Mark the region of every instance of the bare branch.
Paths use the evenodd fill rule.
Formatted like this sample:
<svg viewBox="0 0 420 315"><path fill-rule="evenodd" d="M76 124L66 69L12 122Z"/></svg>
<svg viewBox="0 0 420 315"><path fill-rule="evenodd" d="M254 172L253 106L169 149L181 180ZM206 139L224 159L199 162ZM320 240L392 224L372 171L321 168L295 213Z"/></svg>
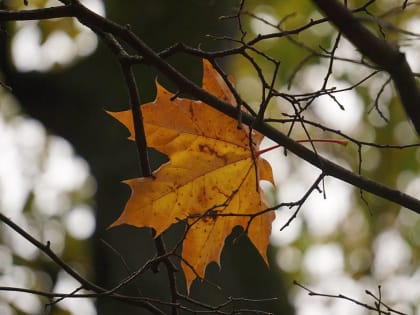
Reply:
<svg viewBox="0 0 420 315"><path fill-rule="evenodd" d="M407 113L414 125L419 135L420 133L420 91L417 86L415 78L409 66L403 53L400 52L397 47L391 45L384 40L377 37L360 23L358 19L344 6L335 0L313 0L329 19L357 48L364 55L390 74L397 89L403 105Z"/></svg>
<svg viewBox="0 0 420 315"><path fill-rule="evenodd" d="M335 177L359 188L410 209L420 214L420 200L379 183L368 179L344 168L324 158L302 145L296 142L278 130L264 122L258 120L246 113L242 113L242 121L284 147L306 161L321 169L324 174ZM140 53L150 65L152 65L178 85L179 89L185 93L188 93L227 115L235 119L238 117L237 108L219 99L201 88L187 78L145 44L142 40L130 30L106 19L90 11L78 3L75 10L77 18L89 27L93 29L101 28L106 31L120 38L130 45Z"/></svg>
<svg viewBox="0 0 420 315"><path fill-rule="evenodd" d="M366 309L371 310L376 312L380 315L389 315L393 314L402 315L408 315L399 311L395 310L384 303L370 292L366 290L366 294L372 297L379 302L374 304L375 306L370 305L362 302L353 298L346 296L342 294L328 294L316 292L308 288L296 281L292 282L297 286L303 289L308 292L308 295L313 296L332 298L336 299L340 299L349 301ZM380 309L380 305L386 306L387 311Z"/></svg>
<svg viewBox="0 0 420 315"><path fill-rule="evenodd" d="M67 6L56 6L58 7L45 8L41 9L25 10L18 11L0 10L0 21L15 21L34 20L38 20L58 18L65 17L73 17L74 15L73 7Z"/></svg>
<svg viewBox="0 0 420 315"><path fill-rule="evenodd" d="M65 271L72 277L78 281L82 285L84 289L91 290L97 293L107 293L107 290L93 283L86 279L54 253L50 247L49 241L46 245L43 244L7 217L0 213L0 220L11 228L16 232L23 237L49 257L55 263ZM153 305L148 302L143 301L134 299L131 297L114 293L109 296L115 299L124 301L124 302L139 306L149 310L154 314L165 314Z"/></svg>

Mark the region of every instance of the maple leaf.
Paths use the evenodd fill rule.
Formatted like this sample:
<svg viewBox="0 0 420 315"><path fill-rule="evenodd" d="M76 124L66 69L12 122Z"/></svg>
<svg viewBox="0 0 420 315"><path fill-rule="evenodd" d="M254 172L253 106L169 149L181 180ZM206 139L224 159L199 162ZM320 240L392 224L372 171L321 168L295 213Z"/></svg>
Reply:
<svg viewBox="0 0 420 315"><path fill-rule="evenodd" d="M252 146L250 145L249 128L238 129L237 121L214 109L203 102L176 97L157 83L157 95L154 101L141 106L148 145L169 156L169 161L153 173L154 177L130 179L124 182L131 187L131 195L122 214L111 226L127 224L139 227L152 227L158 235L180 220L186 220L189 226L184 240L181 265L185 275L188 289L197 276L203 279L206 266L213 261L220 265L220 256L226 238L235 226L241 226L246 230L249 237L267 264L266 251L271 231L271 225L275 215L270 211L256 216L250 217L268 207L258 186L258 180L273 181L271 168L267 161L259 157L253 158L252 150L258 147L263 137L260 133L252 131ZM228 87L222 78L207 60L203 60L203 89L229 103L234 104L234 98ZM134 141L134 128L131 111L110 113L130 130L130 139Z"/></svg>

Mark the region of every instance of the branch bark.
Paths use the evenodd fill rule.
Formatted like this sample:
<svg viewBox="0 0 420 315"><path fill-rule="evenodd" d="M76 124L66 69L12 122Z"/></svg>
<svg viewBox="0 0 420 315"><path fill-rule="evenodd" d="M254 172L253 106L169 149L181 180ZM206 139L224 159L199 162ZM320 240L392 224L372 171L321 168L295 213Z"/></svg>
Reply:
<svg viewBox="0 0 420 315"><path fill-rule="evenodd" d="M59 6L55 7L45 8L40 9L24 10L15 11L5 10L0 10L0 21L16 21L33 20L37 20L50 19L64 17L73 17L74 15L73 8L69 6Z"/></svg>

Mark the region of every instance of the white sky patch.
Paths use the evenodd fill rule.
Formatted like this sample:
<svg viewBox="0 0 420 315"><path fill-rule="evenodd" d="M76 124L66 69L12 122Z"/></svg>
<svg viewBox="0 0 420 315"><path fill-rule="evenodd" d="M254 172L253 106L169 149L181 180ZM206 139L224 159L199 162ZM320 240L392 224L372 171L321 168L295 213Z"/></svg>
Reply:
<svg viewBox="0 0 420 315"><path fill-rule="evenodd" d="M86 162L75 155L71 146L66 140L58 137L50 136L47 149L43 164L43 172L39 174L34 186L36 207L39 212L49 216L62 214L70 209L71 205L71 201L68 196L72 191L76 191L80 189L88 183L89 175L89 168Z"/></svg>
<svg viewBox="0 0 420 315"><path fill-rule="evenodd" d="M379 279L384 279L408 266L412 255L411 249L405 240L401 236L397 230L390 229L379 234L376 238L373 245L374 249L373 274Z"/></svg>
<svg viewBox="0 0 420 315"><path fill-rule="evenodd" d="M261 155L261 157L269 161L273 171L274 181L277 186L281 184L288 176L290 169L289 163L287 161L287 157L284 156L284 148L281 147L276 149L271 150ZM268 138L264 137L259 148L260 150L264 149L269 148L276 145L276 143Z"/></svg>
<svg viewBox="0 0 420 315"><path fill-rule="evenodd" d="M28 184L21 175L19 157L19 153L13 141L13 130L0 118L0 135L1 133L0 142L0 162L0 204L2 211L6 216L13 217L18 214L24 202L24 199L29 189Z"/></svg>
<svg viewBox="0 0 420 315"><path fill-rule="evenodd" d="M66 217L65 221L67 230L71 236L77 239L81 240L89 238L93 233L95 229L95 218L92 210L89 206L81 205L74 208L70 211Z"/></svg>
<svg viewBox="0 0 420 315"><path fill-rule="evenodd" d="M28 314L39 314L43 308L43 304L41 302L37 297L37 296L30 294L23 299L22 297L21 299L21 293L18 293L16 297L13 302L14 305L25 313Z"/></svg>
<svg viewBox="0 0 420 315"><path fill-rule="evenodd" d="M316 245L312 246L305 252L303 260L303 267L304 271L308 274L310 279L316 279L323 278L327 276L331 276L343 273L344 263L344 255L342 247L338 244L334 243L330 243L328 244Z"/></svg>
<svg viewBox="0 0 420 315"><path fill-rule="evenodd" d="M83 57L88 56L94 52L98 44L98 40L97 37L94 33L90 32L82 32L78 34L74 40L74 44L76 45L77 53L79 56Z"/></svg>
<svg viewBox="0 0 420 315"><path fill-rule="evenodd" d="M352 62L341 60L335 59L333 65L333 73L334 77L339 78L345 76L349 78L353 83L357 82L368 75L374 71L364 66L358 64L361 58L360 52L354 47L352 43L347 40L344 36L341 36L340 42L338 47L335 52L335 56L341 58L350 60L354 60L357 62ZM323 69L322 75L325 76L325 73L328 68L328 64L330 60L324 59L322 62ZM328 49L332 49L333 42L332 44Z"/></svg>
<svg viewBox="0 0 420 315"><path fill-rule="evenodd" d="M299 237L302 230L302 220L299 216L293 220L290 225L289 225L282 230L283 226L287 223L293 214L296 209L286 209L282 208L276 212L276 218L272 225L272 234L270 240L273 245L277 246L286 245L291 243L295 241Z"/></svg>
<svg viewBox="0 0 420 315"><path fill-rule="evenodd" d="M326 176L325 181L326 199L322 194L315 192L310 196L302 208L302 214L306 220L308 228L312 235L317 236L324 236L332 234L337 230L339 225L346 217L351 209L351 200L352 188L348 185L336 179Z"/></svg>
<svg viewBox="0 0 420 315"><path fill-rule="evenodd" d="M339 104L329 95L325 95L318 97L314 103L310 108L314 111L323 123L331 128L338 129L345 133L350 133L356 129L362 117L364 110L363 105L363 101L354 90L342 92L332 94ZM308 89L308 90L315 91L321 88L326 69L324 65L315 65L308 68L300 75ZM336 80L332 75L328 82L327 88L335 87L338 90L349 87L349 83L344 81ZM340 103L344 109L340 108Z"/></svg>
<svg viewBox="0 0 420 315"><path fill-rule="evenodd" d="M45 171L43 175L43 180L50 186L60 190L70 191L76 189L82 185L86 179L87 175L89 171L86 162L80 158L74 156L73 149L67 141L58 137L50 137L48 157L47 161L45 163Z"/></svg>
<svg viewBox="0 0 420 315"><path fill-rule="evenodd" d="M396 303L408 304L413 303L420 301L420 267L412 274L408 274L402 275L394 274L389 277L385 282L383 286L383 291L389 299L389 302Z"/></svg>
<svg viewBox="0 0 420 315"><path fill-rule="evenodd" d="M283 177L281 183L277 186L278 190L278 202L295 202L301 199L302 197L308 190L320 174L319 170L314 167L308 163L301 160L289 152L287 156L282 161L282 163L288 163L290 168L288 173L279 174ZM317 194L319 192L315 191L313 193ZM280 154L284 154L283 152Z"/></svg>
<svg viewBox="0 0 420 315"><path fill-rule="evenodd" d="M43 44L41 44L41 35L40 31L36 25L29 25L22 28L14 35L12 42L12 57L16 66L20 71L25 72L34 70L43 72L50 70L54 64L65 65L69 64L74 61L81 51L83 55L87 55L87 52L93 52L92 43L96 49L97 44L96 35L92 42L82 41L76 42L69 35L62 31L56 31L51 34ZM87 43L87 48L83 47L83 43Z"/></svg>
<svg viewBox="0 0 420 315"><path fill-rule="evenodd" d="M68 34L62 31L55 31L51 34L50 34L45 42L42 46L41 52L46 60L48 60L48 63L53 64L55 63L64 65L72 62L77 55L77 48L73 41Z"/></svg>
<svg viewBox="0 0 420 315"><path fill-rule="evenodd" d="M0 205L4 214L8 215L12 218L19 214L24 203L34 177L39 171L39 165L38 161L45 143L45 132L41 124L35 120L29 119L17 118L7 122L0 117L0 152L3 152L0 156Z"/></svg>
<svg viewBox="0 0 420 315"><path fill-rule="evenodd" d="M41 35L40 31L37 26L32 23L31 24L23 26L13 37L11 45L12 57L15 65L20 71L24 72L33 70L44 71L48 70L51 65L44 60L39 47L41 39Z"/></svg>

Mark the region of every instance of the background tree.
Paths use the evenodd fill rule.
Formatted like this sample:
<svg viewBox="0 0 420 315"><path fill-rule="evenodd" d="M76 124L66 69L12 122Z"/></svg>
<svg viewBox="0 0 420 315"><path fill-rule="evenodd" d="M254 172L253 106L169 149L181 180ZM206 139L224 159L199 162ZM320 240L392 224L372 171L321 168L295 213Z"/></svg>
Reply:
<svg viewBox="0 0 420 315"><path fill-rule="evenodd" d="M6 104L11 94L18 99L25 112L38 119L52 132L68 139L80 155L86 159L97 184L95 199L96 234L90 243L67 238L63 258L100 286L110 289L158 252L149 231L126 227L106 232L106 228L119 214L130 192L119 180L139 176L135 145L125 140L126 132L102 111L128 109L126 89L131 81L124 82L118 62L122 56L108 52L117 49L109 35L121 42L139 66L134 67L143 103L154 98L153 86L155 77L167 87L186 95L201 99L235 117L236 111L213 99L182 78L175 80L167 61L200 85L200 58L205 57L229 66L233 73L244 105L261 114L254 117L242 114L243 123L252 125L300 157L296 158L279 150L270 152L277 168L281 166L279 191L272 190L273 205L279 205L277 226L287 226L281 234L273 238L280 267L289 273L287 287L296 279L324 290L326 276L338 283L345 283L358 293L377 284L418 275L415 232L418 220L400 206L410 207L419 212L418 201L376 184L382 183L417 196L418 149L416 132L407 121L406 112L416 126L416 108L402 89L413 74L400 72L400 65L382 61L382 50L358 47L359 32L353 37L337 22L347 21L345 16L333 17L344 11L327 11L336 1L319 1L320 8L327 13L328 19L320 17L319 10L313 3L241 2L224 3L155 1L151 3L139 1L127 4L106 3L107 19L130 25L130 29L116 26L90 14L75 1L63 2L67 7L49 11L35 11L33 17L20 13L3 12L0 18L4 21L28 19L37 21L45 45L59 28L76 40L82 32L76 21L66 16L75 16L104 39L91 57L72 57L71 65L53 64L43 73L19 71L17 59L10 58L10 47L26 25L6 23L2 42L2 69L5 79L4 84L12 88L12 94L4 89ZM250 307L276 313L291 313L273 260L269 271L244 236L232 244L233 236L222 255L222 271L211 265L208 269L208 279L222 287L220 292L207 283L193 285L191 297L211 306L221 305L230 296L246 298L238 305L232 302L227 306L236 309ZM359 23L368 28L381 43L407 44L408 58L417 36L413 30L404 26L415 21L417 6L406 1L386 7L382 1L351 3L350 8ZM169 279L164 267L160 265L159 272L149 271L119 291L126 295L147 296L158 300L144 301L167 312L174 309L158 301L170 301ZM37 272L36 283L49 292L60 280L60 268L49 261L15 254L15 263L50 272L51 279ZM52 221L34 189L27 189L24 215L34 230ZM323 145L306 150L270 127L268 123L294 139L340 137L351 141L346 149ZM135 306L102 297L97 299L98 313L139 312ZM72 206L61 203L63 210L54 212L54 217L78 204L85 205L92 189L85 174L85 188L72 190ZM314 186L315 179L331 175L361 188L360 193L350 193L328 177ZM314 259L334 261L333 270L316 271ZM291 289L299 312L306 311L302 302L304 290ZM356 171L348 173L318 157L323 154ZM384 246L400 249L400 253L383 264ZM161 52L162 59L130 38L135 33L156 52ZM166 158L151 151L151 168L156 169ZM180 231L178 226L163 237L169 248ZM6 10L22 8L20 0L3 3ZM319 167L323 172L308 176L312 170L301 158ZM341 205L334 204L333 212L323 211L338 194ZM300 200L306 191L312 194L288 210L285 203ZM402 298L390 290L388 296L392 303L402 302ZM317 188L326 193L326 201L316 201ZM58 313L69 298L54 305L52 311ZM225 36L224 41L206 38L207 33ZM407 305L415 306L417 292L407 299ZM320 218L335 217L330 221L320 222L313 218L314 212ZM41 236L43 242L55 243L50 234ZM52 4L34 1L29 4L44 7ZM298 190L291 190L297 180L304 183ZM342 33L337 33L327 20L338 25ZM192 309L203 309L190 302L183 305ZM395 81L399 98L391 86L391 78ZM344 39L347 35L362 54ZM257 303L252 299L279 298ZM392 54L395 46L381 47ZM385 200L367 194L364 190L382 196ZM231 15L216 24L217 17ZM412 86L409 90L414 96L418 90ZM339 120L341 109L345 120ZM49 18L63 16L59 21ZM371 256L373 246L377 257ZM401 102L409 109L404 112Z"/></svg>

